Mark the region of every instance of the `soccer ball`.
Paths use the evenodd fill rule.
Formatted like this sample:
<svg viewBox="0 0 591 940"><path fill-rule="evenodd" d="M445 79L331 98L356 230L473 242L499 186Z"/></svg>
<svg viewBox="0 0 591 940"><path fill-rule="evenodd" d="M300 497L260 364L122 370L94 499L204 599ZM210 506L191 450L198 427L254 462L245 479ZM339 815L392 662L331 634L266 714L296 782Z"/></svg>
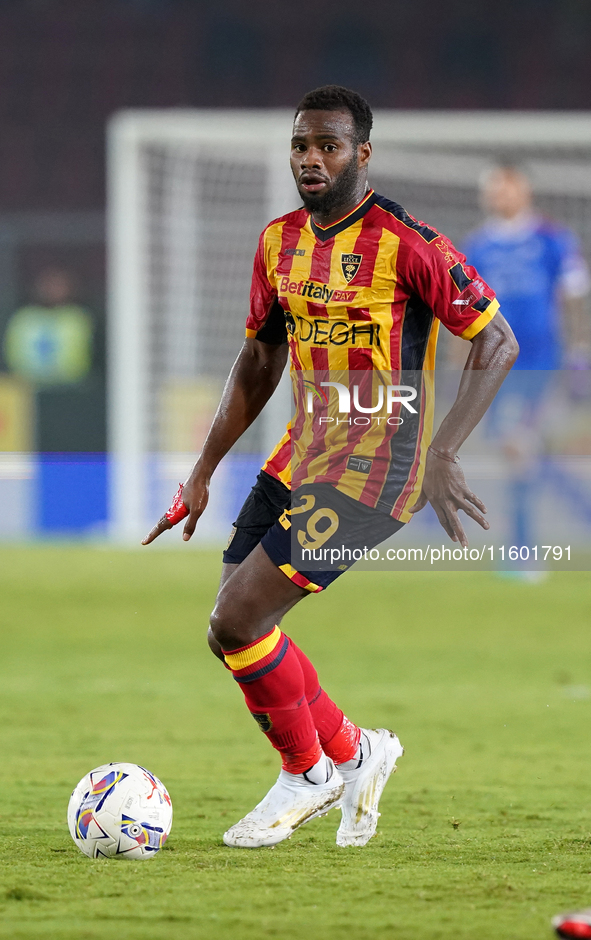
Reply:
<svg viewBox="0 0 591 940"><path fill-rule="evenodd" d="M139 860L151 859L165 843L172 826L172 802L162 782L141 766L131 763L111 763L96 767L81 780L72 793L68 808L68 823L71 836L82 852L90 858L117 857Z"/></svg>

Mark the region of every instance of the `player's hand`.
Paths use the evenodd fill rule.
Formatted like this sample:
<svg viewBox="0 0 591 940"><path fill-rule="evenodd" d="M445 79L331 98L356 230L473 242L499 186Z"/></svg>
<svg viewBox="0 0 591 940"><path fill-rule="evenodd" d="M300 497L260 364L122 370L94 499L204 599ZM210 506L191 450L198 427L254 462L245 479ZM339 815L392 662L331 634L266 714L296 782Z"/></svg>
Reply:
<svg viewBox="0 0 591 940"><path fill-rule="evenodd" d="M458 515L460 509L473 519L485 530L489 529L489 524L482 514L487 512L485 505L467 486L462 469L459 464L441 458L428 451L422 489L418 501L409 511L413 514L420 511L430 501L443 528L454 542L459 542L463 547L467 547L468 541Z"/></svg>
<svg viewBox="0 0 591 940"><path fill-rule="evenodd" d="M188 541L192 536L199 518L205 509L209 498L209 482L190 477L185 484L181 484L169 509L161 518L142 541L143 546L149 544L163 532L171 528L183 519L187 519L183 532L183 540Z"/></svg>

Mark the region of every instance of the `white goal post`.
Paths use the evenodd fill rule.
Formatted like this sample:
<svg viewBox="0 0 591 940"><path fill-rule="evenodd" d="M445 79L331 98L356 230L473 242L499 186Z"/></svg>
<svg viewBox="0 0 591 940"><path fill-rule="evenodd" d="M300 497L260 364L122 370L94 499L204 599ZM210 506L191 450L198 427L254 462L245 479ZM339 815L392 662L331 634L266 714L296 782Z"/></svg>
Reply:
<svg viewBox="0 0 591 940"><path fill-rule="evenodd" d="M128 110L114 115L108 129L108 281L109 444L111 463L111 532L118 541L136 541L164 510L194 459L225 378L242 342L252 262L258 236L267 222L300 204L289 170L289 143L293 113L285 110L166 110ZM458 241L478 222L477 187L482 171L499 157L515 159L527 166L541 208L577 231L587 253L591 254L591 115L585 113L449 112L378 111L375 115L370 181L376 189ZM243 490L254 481L253 469L280 436L289 415L289 396L285 381L220 477L220 488L199 531L219 538L235 508L226 493Z"/></svg>

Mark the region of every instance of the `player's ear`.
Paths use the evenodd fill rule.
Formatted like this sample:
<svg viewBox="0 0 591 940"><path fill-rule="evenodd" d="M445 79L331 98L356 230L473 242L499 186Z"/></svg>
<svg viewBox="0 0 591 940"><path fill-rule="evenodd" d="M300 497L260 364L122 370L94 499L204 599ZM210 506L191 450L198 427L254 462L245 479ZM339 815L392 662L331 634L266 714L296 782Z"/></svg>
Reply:
<svg viewBox="0 0 591 940"><path fill-rule="evenodd" d="M358 145L358 163L359 167L367 166L370 160L372 153L372 144L368 141Z"/></svg>

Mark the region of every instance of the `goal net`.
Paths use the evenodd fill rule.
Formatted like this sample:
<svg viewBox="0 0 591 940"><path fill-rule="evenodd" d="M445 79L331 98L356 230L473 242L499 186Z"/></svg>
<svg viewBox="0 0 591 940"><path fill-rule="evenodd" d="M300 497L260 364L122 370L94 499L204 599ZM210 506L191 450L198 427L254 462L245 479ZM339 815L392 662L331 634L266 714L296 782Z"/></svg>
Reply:
<svg viewBox="0 0 591 940"><path fill-rule="evenodd" d="M184 480L201 446L226 377L243 340L253 258L259 234L267 222L300 204L288 164L292 112L282 111L147 110L121 112L112 119L109 129L108 237L110 338L109 345L110 395L109 426L112 475L111 519L115 538L136 540L167 508L180 480ZM381 112L375 114L370 182L376 190L402 204L412 214L434 225L458 244L480 220L477 192L480 176L498 158L516 160L529 171L540 210L574 229L591 257L591 117L554 113ZM213 486L209 507L198 530L202 538L220 538L226 532L255 477L258 466L282 434L291 409L288 381L284 381L257 421L224 462Z"/></svg>

